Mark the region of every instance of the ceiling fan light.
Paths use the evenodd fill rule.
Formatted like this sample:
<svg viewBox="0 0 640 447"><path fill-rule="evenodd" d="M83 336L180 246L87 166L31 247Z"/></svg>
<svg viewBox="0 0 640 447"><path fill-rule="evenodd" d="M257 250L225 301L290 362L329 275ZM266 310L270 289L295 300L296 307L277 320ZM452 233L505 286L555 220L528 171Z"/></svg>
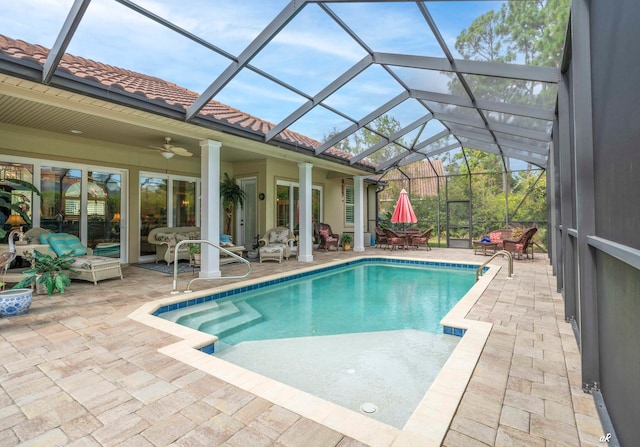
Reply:
<svg viewBox="0 0 640 447"><path fill-rule="evenodd" d="M161 152L161 155L167 160L172 158L175 154L171 152Z"/></svg>

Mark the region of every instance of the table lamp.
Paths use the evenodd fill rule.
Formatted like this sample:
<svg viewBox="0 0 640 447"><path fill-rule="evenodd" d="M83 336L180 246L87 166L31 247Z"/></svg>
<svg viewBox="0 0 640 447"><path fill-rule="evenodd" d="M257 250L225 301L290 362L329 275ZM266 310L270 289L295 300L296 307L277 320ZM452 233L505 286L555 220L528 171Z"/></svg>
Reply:
<svg viewBox="0 0 640 447"><path fill-rule="evenodd" d="M21 226L26 224L25 220L23 219L21 215L15 214L11 214L8 218L5 223L11 225L12 230L20 230L21 232Z"/></svg>

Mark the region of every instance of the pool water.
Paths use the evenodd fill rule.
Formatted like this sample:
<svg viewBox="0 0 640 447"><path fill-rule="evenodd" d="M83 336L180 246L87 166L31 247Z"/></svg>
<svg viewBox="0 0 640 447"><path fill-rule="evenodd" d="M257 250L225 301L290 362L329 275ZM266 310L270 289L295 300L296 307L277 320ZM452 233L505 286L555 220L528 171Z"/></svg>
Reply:
<svg viewBox="0 0 640 447"><path fill-rule="evenodd" d="M474 272L468 269L406 265L396 265L388 263L362 263L247 292L201 304L165 313L159 316L178 323L219 337L216 353L227 346L247 341L412 329L433 333L441 333L440 321L475 282Z"/></svg>
<svg viewBox="0 0 640 447"><path fill-rule="evenodd" d="M395 427L402 428L422 399L461 338L444 334L439 322L475 283L475 267L463 265L451 266L441 263L400 261L375 258L335 266L315 272L309 272L247 287L170 305L158 309L154 315L219 337L213 354L226 361L261 374ZM374 404L376 412L369 414L362 409Z"/></svg>

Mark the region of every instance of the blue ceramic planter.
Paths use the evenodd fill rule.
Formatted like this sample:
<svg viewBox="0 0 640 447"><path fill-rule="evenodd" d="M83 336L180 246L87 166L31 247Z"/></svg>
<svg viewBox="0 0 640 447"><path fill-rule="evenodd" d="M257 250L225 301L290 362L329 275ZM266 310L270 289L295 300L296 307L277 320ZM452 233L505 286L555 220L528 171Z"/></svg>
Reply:
<svg viewBox="0 0 640 447"><path fill-rule="evenodd" d="M21 315L27 312L32 302L32 295L33 293L31 289L22 288L20 289L13 289L0 292L0 316L5 317Z"/></svg>

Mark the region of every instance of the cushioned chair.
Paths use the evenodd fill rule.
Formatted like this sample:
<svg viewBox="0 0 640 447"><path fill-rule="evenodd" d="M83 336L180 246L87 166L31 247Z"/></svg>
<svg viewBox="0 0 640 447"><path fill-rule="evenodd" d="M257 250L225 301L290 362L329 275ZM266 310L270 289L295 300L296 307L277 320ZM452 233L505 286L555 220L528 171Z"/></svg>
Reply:
<svg viewBox="0 0 640 447"><path fill-rule="evenodd" d="M45 234L52 233L48 230L44 229L40 227L35 227L28 230L24 233L24 238L28 243L39 244L40 242L40 235Z"/></svg>
<svg viewBox="0 0 640 447"><path fill-rule="evenodd" d="M123 279L120 262L118 259L100 256L94 256L92 250L82 245L78 237L74 235L63 233L44 233L40 235L40 242L43 244L48 244L53 252L58 256L71 251L76 260L72 267L77 272L70 272L69 276L74 279L90 281L97 285L97 282L106 279L119 277Z"/></svg>
<svg viewBox="0 0 640 447"><path fill-rule="evenodd" d="M338 235L333 232L329 224L322 223L318 223L314 225L314 232L319 241L318 249L323 249L326 251L333 246L338 251L338 245L339 239Z"/></svg>
<svg viewBox="0 0 640 447"><path fill-rule="evenodd" d="M266 260L274 260L281 263L283 259L288 259L291 254L291 248L295 240L295 235L287 228L279 227L268 230L263 237L258 241L259 245L259 257L260 263Z"/></svg>
<svg viewBox="0 0 640 447"><path fill-rule="evenodd" d="M410 244L417 249L422 246L426 248L426 250L432 250L429 244L429 240L431 236L433 229L429 229L425 231L416 235L412 235L410 240Z"/></svg>
<svg viewBox="0 0 640 447"><path fill-rule="evenodd" d="M396 249L400 247L405 248L407 247L407 240L404 235L400 235L391 229L385 228L383 230L387 238L387 243L391 250Z"/></svg>
<svg viewBox="0 0 640 447"><path fill-rule="evenodd" d="M495 243L497 249L503 249L503 241L512 237L512 229L497 229L499 230L494 230L489 233L489 238L491 243Z"/></svg>
<svg viewBox="0 0 640 447"><path fill-rule="evenodd" d="M512 254L519 259L522 259L523 254L527 254L526 255L528 259L528 249L533 247L533 237L537 231L537 227L533 227L526 230L519 239L507 239L503 240L503 246L504 250L508 251ZM533 251L532 253L532 259L533 257Z"/></svg>

